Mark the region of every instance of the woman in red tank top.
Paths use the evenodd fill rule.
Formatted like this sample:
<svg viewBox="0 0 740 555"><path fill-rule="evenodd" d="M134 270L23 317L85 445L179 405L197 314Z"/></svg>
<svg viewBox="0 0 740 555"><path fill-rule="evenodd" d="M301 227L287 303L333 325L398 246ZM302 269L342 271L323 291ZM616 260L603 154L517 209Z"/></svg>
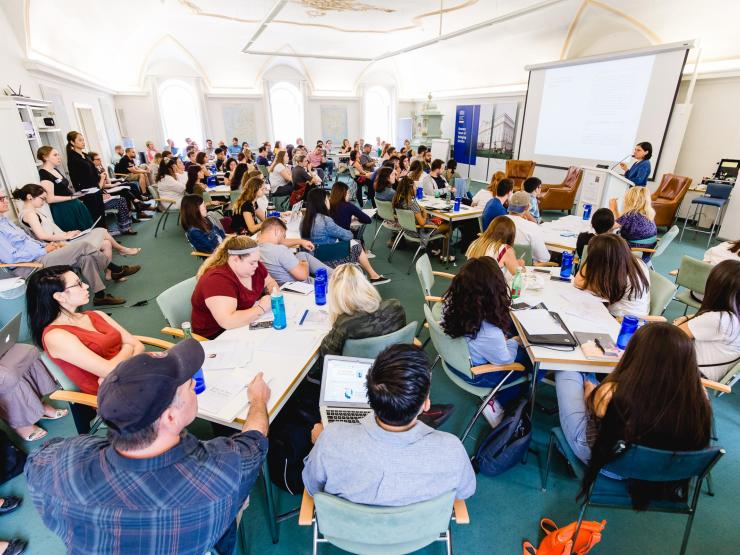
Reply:
<svg viewBox="0 0 740 555"><path fill-rule="evenodd" d="M77 312L78 308L89 302L89 288L69 266L53 266L40 270L32 275L28 282L27 301L30 329L34 340L79 388L84 393L97 394L99 379L108 375L118 363L144 351L144 345L104 313L96 311Z"/></svg>

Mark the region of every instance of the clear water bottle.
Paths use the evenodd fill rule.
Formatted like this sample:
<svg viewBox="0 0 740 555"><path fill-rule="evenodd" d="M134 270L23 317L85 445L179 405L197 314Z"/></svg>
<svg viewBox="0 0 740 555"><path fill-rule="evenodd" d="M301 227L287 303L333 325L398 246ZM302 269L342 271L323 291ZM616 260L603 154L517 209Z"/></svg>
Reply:
<svg viewBox="0 0 740 555"><path fill-rule="evenodd" d="M316 272L314 283L314 287L315 301L316 305L322 306L326 304L326 298L328 290L328 274L326 268L319 268Z"/></svg>
<svg viewBox="0 0 740 555"><path fill-rule="evenodd" d="M511 295L512 299L517 299L521 295L523 286L523 275L521 269L522 268L518 268L514 277L512 281L511 290Z"/></svg>
<svg viewBox="0 0 740 555"><path fill-rule="evenodd" d="M195 393L198 394L202 393L206 388L205 380L202 368L197 370L193 376L195 383ZM181 328L183 332L183 340L192 339L192 330L191 323L186 321L181 324Z"/></svg>
<svg viewBox="0 0 740 555"><path fill-rule="evenodd" d="M276 287L274 287L271 294L271 304L273 315L273 328L280 330L286 328L287 324L284 298L280 290Z"/></svg>
<svg viewBox="0 0 740 555"><path fill-rule="evenodd" d="M629 341L634 334L638 327L639 320L636 316L624 315L616 343L618 348L624 350L627 346Z"/></svg>

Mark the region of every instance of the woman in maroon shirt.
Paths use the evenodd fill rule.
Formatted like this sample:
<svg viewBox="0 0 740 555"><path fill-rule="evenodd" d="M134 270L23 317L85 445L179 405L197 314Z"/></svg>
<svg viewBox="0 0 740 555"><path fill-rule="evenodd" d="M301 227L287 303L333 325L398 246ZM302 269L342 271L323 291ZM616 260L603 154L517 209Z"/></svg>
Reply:
<svg viewBox="0 0 740 555"><path fill-rule="evenodd" d="M221 334L224 330L247 326L271 309L270 291L279 287L261 262L258 244L248 236L234 236L225 240L203 264L197 273L198 281L191 298L192 308L191 320L193 332L211 339Z"/></svg>

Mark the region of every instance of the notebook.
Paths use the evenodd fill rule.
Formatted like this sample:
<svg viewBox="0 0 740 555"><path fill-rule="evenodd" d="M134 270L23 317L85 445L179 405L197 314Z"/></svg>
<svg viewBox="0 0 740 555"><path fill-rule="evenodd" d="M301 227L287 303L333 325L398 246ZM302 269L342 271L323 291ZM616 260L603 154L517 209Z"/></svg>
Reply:
<svg viewBox="0 0 740 555"><path fill-rule="evenodd" d="M602 360L606 361L613 360L620 360L621 352L608 334L602 333L574 332L584 355L589 360Z"/></svg>
<svg viewBox="0 0 740 555"><path fill-rule="evenodd" d="M524 334L531 345L576 346L577 342L560 317L557 313L543 309L533 309L516 311L515 316L524 330Z"/></svg>

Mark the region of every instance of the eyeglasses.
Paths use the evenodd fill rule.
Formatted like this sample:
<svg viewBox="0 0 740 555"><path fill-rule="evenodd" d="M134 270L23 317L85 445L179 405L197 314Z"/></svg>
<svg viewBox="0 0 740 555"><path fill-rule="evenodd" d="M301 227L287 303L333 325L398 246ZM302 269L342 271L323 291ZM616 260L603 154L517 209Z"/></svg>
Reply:
<svg viewBox="0 0 740 555"><path fill-rule="evenodd" d="M65 291L70 289L78 287L82 288L84 284L83 283L82 281L78 279L77 283L67 287L65 287Z"/></svg>

